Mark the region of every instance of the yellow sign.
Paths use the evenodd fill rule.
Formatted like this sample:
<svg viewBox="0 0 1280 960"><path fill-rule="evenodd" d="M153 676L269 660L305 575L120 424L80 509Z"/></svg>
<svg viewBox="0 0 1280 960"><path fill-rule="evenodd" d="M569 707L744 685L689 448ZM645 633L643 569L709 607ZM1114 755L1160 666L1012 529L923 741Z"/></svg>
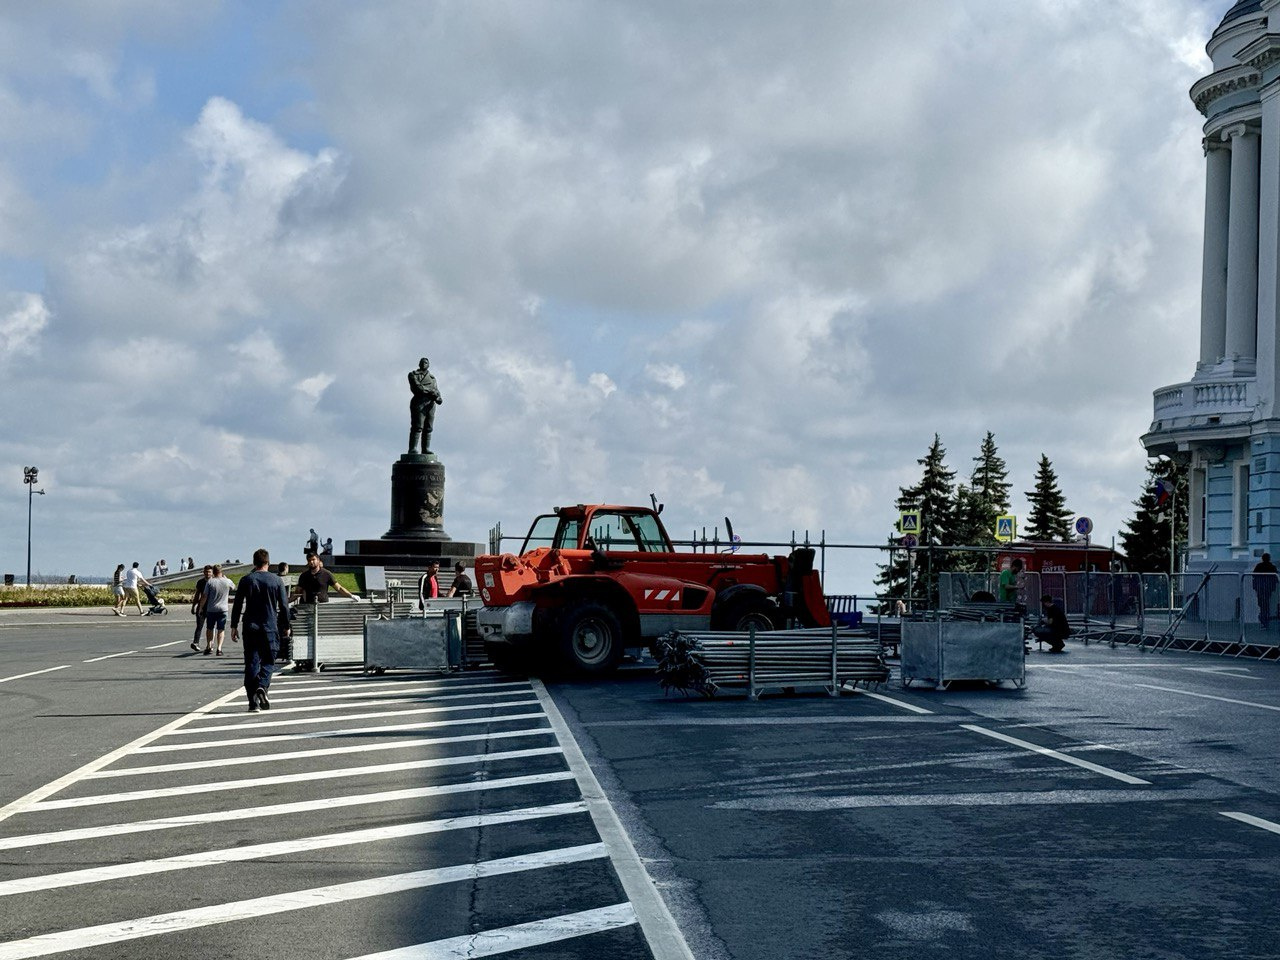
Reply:
<svg viewBox="0 0 1280 960"><path fill-rule="evenodd" d="M1014 540L1016 536L1016 515L1001 515L996 518L996 524L994 534L997 540L1003 542L1010 542Z"/></svg>
<svg viewBox="0 0 1280 960"><path fill-rule="evenodd" d="M921 531L920 511L916 510L900 512L900 518L898 528L900 533L904 535L919 535Z"/></svg>

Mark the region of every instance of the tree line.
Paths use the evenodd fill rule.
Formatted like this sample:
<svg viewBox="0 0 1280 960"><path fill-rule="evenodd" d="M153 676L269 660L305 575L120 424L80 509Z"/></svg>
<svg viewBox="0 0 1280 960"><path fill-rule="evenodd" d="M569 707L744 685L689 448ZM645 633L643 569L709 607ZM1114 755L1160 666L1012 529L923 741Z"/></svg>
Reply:
<svg viewBox="0 0 1280 960"><path fill-rule="evenodd" d="M918 549L910 562L914 565L909 577L907 550L891 551L875 580L879 596L907 599L909 578L911 599L917 604L937 604L939 574L946 572L980 572L992 569L997 541L995 531L997 518L1010 512L1010 484L1006 461L1000 456L993 433L985 433L967 480L956 483L956 472L946 465L946 451L937 433L925 455L916 462L923 468L920 482L901 489L895 504L897 512L916 511L919 521ZM1168 572L1177 542L1186 542L1186 468L1165 457L1148 460L1147 477L1133 514L1118 537L1129 570L1135 572ZM1066 543L1073 538L1072 516L1051 461L1042 452L1036 470L1033 489L1025 492L1030 511L1018 539ZM1175 527L1174 545L1170 543L1170 515ZM889 536L889 544L898 544L900 537Z"/></svg>

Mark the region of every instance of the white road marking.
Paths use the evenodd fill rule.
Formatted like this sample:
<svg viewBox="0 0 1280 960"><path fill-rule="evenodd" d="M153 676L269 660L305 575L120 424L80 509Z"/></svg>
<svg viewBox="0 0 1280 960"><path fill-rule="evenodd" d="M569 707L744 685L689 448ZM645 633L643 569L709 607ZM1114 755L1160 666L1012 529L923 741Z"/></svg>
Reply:
<svg viewBox="0 0 1280 960"><path fill-rule="evenodd" d="M1069 764L1075 765L1131 785L1150 785L1150 781L1145 780L1057 751L986 728L970 724L959 724L961 728L1027 749L1031 751Z"/></svg>
<svg viewBox="0 0 1280 960"><path fill-rule="evenodd" d="M933 714L933 711L908 702L889 697L885 695L858 688L847 684L843 689L850 692L884 702L907 710L917 714Z"/></svg>
<svg viewBox="0 0 1280 960"><path fill-rule="evenodd" d="M1204 699L1280 712L1280 706L1265 704L1243 700L1200 693L1150 684L1136 683L1133 686L1178 694Z"/></svg>
<svg viewBox="0 0 1280 960"><path fill-rule="evenodd" d="M1239 812L1221 812L1221 815L1238 821L1273 833L1280 834L1280 823L1276 823L1262 818Z"/></svg>
<svg viewBox="0 0 1280 960"><path fill-rule="evenodd" d="M62 665L60 666L52 667L17 675L0 678L0 684L11 681L39 675L56 671L68 668L69 665Z"/></svg>
<svg viewBox="0 0 1280 960"><path fill-rule="evenodd" d="M537 700L520 700L499 703L456 705L444 707L432 707L347 715L342 717L342 721L463 711L468 710L481 710L531 706L536 705ZM333 717L312 717L278 721L266 720L259 714L237 723L170 730L170 734L204 734L210 732L268 728L282 726L333 722ZM243 697L245 692L241 689L234 694Z"/></svg>
<svg viewBox="0 0 1280 960"><path fill-rule="evenodd" d="M90 659L84 660L81 663L94 663L110 659L134 654L138 651L133 650L121 652Z"/></svg>
<svg viewBox="0 0 1280 960"><path fill-rule="evenodd" d="M203 813L0 838L0 850L36 847L51 844L193 826L216 822L261 818L268 819L280 816L354 806L359 807L380 803L388 803L462 793L497 790L573 780L573 772L567 770L541 774L395 790L244 808L236 807Z"/></svg>
<svg viewBox="0 0 1280 960"><path fill-rule="evenodd" d="M468 764L482 764L511 759L518 759L562 753L560 746L553 746L484 754L433 758L395 763L206 783L92 796L40 801L30 805L29 810L36 811L74 808L173 796L186 796L191 794L255 788L262 786L367 776L376 774Z"/></svg>
<svg viewBox="0 0 1280 960"><path fill-rule="evenodd" d="M552 698L541 681L534 679L531 683L563 749L563 753L614 867L630 902L655 960L693 960L693 955L667 907L647 872L619 819Z"/></svg>
<svg viewBox="0 0 1280 960"><path fill-rule="evenodd" d="M106 767L152 741L171 732L195 717L214 709L230 698L243 695L242 689L233 691L137 739L86 764L74 771L37 789L0 809L0 821L21 812L25 812L51 795L61 790L90 773Z"/></svg>
<svg viewBox="0 0 1280 960"><path fill-rule="evenodd" d="M380 707L386 705L406 703L434 703L464 699L479 700L513 696L513 690L499 692L451 694L440 696L392 696L367 698L362 702L331 702L305 705L296 707L278 705L292 703L289 699L272 700L272 717L289 714L314 713L329 711L348 710L361 707ZM228 715L236 715L229 711L209 715L208 719L217 720L225 720ZM474 703L477 708L487 706L483 703ZM192 730L198 730L203 728L193 726Z"/></svg>
<svg viewBox="0 0 1280 960"><path fill-rule="evenodd" d="M577 801L514 810L400 824L284 841L279 841L206 851L159 859L138 861L23 878L0 882L0 897L231 863L310 852L319 850L457 830L475 829L588 812L585 802Z"/></svg>
<svg viewBox="0 0 1280 960"><path fill-rule="evenodd" d="M331 738L434 729L446 727L476 725L532 719L545 719L544 713L536 712L474 718L466 718L427 722L347 728L300 733L278 733L261 736L218 739L205 742L173 743L142 747L133 752L140 754L211 749L250 744L269 746L284 741Z"/></svg>
<svg viewBox="0 0 1280 960"><path fill-rule="evenodd" d="M146 774L171 773L180 771L262 763L275 763L280 761L357 753L368 753L456 743L481 742L511 738L535 736L554 736L554 731L548 727L508 731L499 731L450 737L420 738L377 744L366 744L248 756L242 756L135 767L117 768L88 774L86 779L103 779Z"/></svg>
<svg viewBox="0 0 1280 960"><path fill-rule="evenodd" d="M146 647L143 649L150 650L158 649L181 644L185 645L189 642L185 640L177 640Z"/></svg>
<svg viewBox="0 0 1280 960"><path fill-rule="evenodd" d="M394 688L406 683L435 683L444 686L467 686L484 681L502 682L527 685L527 681L513 680L492 672L481 672L447 676L436 674L399 674L395 676L358 676L349 680L345 677L334 677L330 679L305 679L314 675L296 673L285 670L274 675L288 680L290 691L303 690L368 689L383 686Z"/></svg>
<svg viewBox="0 0 1280 960"><path fill-rule="evenodd" d="M469 882L479 879L589 861L608 856L603 843L578 846L474 863L468 863L315 888L83 928L57 932L0 944L0 960L18 960L200 928L211 925L251 919L455 882Z"/></svg>
<svg viewBox="0 0 1280 960"><path fill-rule="evenodd" d="M812 812L833 810L905 807L1059 805L1158 802L1167 802L1172 794L1145 790L1111 789L1107 790L1061 790L1026 792L1005 791L986 793L932 794L880 794L833 796L801 794L795 793L717 802L711 805L713 809L730 809L766 812ZM1177 799L1221 800L1222 790L1194 789L1173 793Z"/></svg>
<svg viewBox="0 0 1280 960"><path fill-rule="evenodd" d="M498 688L511 693L516 687L526 691L530 688L527 682L519 681L512 681L505 683L490 683L465 685L457 684L447 686L435 685L419 688L417 684L410 683L393 686L382 684L383 689L371 689L371 684L342 684L341 686L360 686L365 688L356 692L325 694L304 693L300 694L294 693L294 686L290 685L287 694L280 697L280 702L292 704L304 701L330 700L370 698L375 699L387 696L399 696L427 694L438 692L451 694L455 691L471 689L482 690Z"/></svg>
<svg viewBox="0 0 1280 960"><path fill-rule="evenodd" d="M1200 672L1215 675L1225 676L1235 679L1245 679L1258 681L1263 678L1252 676L1248 667L1236 666L1214 666L1212 667L1186 667L1188 671Z"/></svg>
<svg viewBox="0 0 1280 960"><path fill-rule="evenodd" d="M521 950L632 925L638 921L631 903L614 905L411 946L358 957L352 960L466 960Z"/></svg>

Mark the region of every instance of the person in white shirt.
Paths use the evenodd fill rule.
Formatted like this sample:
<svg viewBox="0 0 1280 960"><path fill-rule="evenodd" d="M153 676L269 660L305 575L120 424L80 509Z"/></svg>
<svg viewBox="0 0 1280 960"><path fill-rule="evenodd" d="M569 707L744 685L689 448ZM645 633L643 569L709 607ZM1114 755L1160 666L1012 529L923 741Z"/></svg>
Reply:
<svg viewBox="0 0 1280 960"><path fill-rule="evenodd" d="M124 583L125 607L131 602L137 606L140 617L145 615L140 598L139 589L141 585L150 585L148 581L144 578L139 569L139 563L135 561L130 569L125 573Z"/></svg>
<svg viewBox="0 0 1280 960"><path fill-rule="evenodd" d="M214 565L211 576L206 583L201 598L201 608L206 630L206 645L203 654L208 655L214 652L219 656L223 655L222 649L227 620L230 609L229 598L234 585L231 580L223 576L221 565Z"/></svg>

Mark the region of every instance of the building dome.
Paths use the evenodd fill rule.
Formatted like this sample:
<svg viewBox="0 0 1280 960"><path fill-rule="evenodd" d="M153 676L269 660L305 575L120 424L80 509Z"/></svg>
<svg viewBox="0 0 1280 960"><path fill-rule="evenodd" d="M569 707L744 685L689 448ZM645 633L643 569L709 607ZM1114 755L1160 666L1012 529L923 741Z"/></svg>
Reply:
<svg viewBox="0 0 1280 960"><path fill-rule="evenodd" d="M1238 0L1226 13L1219 25L1220 29L1235 20L1254 14L1261 14L1261 0Z"/></svg>

